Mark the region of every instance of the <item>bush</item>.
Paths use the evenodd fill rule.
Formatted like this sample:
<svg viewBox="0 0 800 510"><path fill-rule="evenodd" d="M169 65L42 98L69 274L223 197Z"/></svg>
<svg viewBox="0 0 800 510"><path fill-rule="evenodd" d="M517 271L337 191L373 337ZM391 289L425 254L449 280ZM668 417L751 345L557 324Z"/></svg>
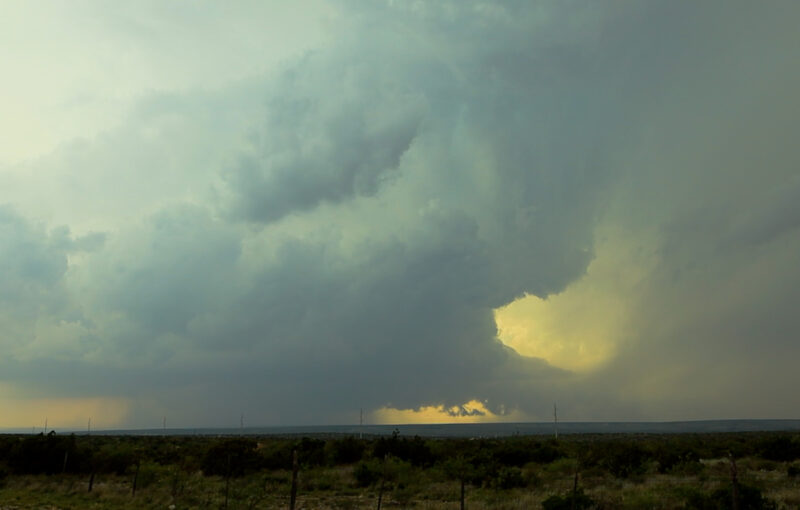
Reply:
<svg viewBox="0 0 800 510"><path fill-rule="evenodd" d="M299 478L301 491L305 492L310 491L323 491L336 489L341 485L341 481L336 470L328 468L311 468L313 469L303 471Z"/></svg>
<svg viewBox="0 0 800 510"><path fill-rule="evenodd" d="M130 466L136 463L136 455L133 449L126 445L105 445L95 454L93 463L95 472L108 473L113 473L121 476L125 474Z"/></svg>
<svg viewBox="0 0 800 510"><path fill-rule="evenodd" d="M510 466L521 467L532 460L532 453L534 450L530 442L514 438L501 441L494 450L493 456L495 461L502 466Z"/></svg>
<svg viewBox="0 0 800 510"><path fill-rule="evenodd" d="M548 464L562 458L566 457L566 453L559 448L557 443L552 441L545 443L537 443L537 444L531 453L531 460L538 463Z"/></svg>
<svg viewBox="0 0 800 510"><path fill-rule="evenodd" d="M137 489L144 489L156 483L159 479L163 478L165 473L167 470L161 466L153 462L142 462L139 467L137 479Z"/></svg>
<svg viewBox="0 0 800 510"><path fill-rule="evenodd" d="M601 461L601 465L617 478L626 478L644 471L644 462L647 457L643 449L635 443L623 443L607 451L607 457Z"/></svg>
<svg viewBox="0 0 800 510"><path fill-rule="evenodd" d="M698 510L726 510L732 508L732 503L733 493L731 484L716 490L712 493L707 495L698 491L690 493L686 500L686 508L690 508ZM758 488L748 486L739 484L738 487L738 501L740 510L771 510L776 508L775 503L764 497Z"/></svg>
<svg viewBox="0 0 800 510"><path fill-rule="evenodd" d="M663 474L672 472L677 469L681 470L687 466L699 463L699 457L695 451L686 447L682 447L669 443L658 446L653 453L653 458L658 464L658 472Z"/></svg>
<svg viewBox="0 0 800 510"><path fill-rule="evenodd" d="M760 457L769 460L783 462L797 460L800 456L800 443L793 441L789 436L780 436L767 439L760 443L758 449Z"/></svg>
<svg viewBox="0 0 800 510"><path fill-rule="evenodd" d="M82 472L88 470L90 459L90 452L84 448L78 448L75 436L57 436L54 431L46 435L41 434L24 438L14 443L10 448L8 455L8 465L13 472L21 474L52 474L65 472Z"/></svg>
<svg viewBox="0 0 800 510"><path fill-rule="evenodd" d="M356 484L359 487L367 487L372 485L379 481L382 475L382 468L379 463L373 460L368 462L362 461L356 467L353 472Z"/></svg>
<svg viewBox="0 0 800 510"><path fill-rule="evenodd" d="M525 480L522 475L522 472L520 468L514 466L510 467L504 467L499 470L495 483L495 486L500 489L506 490L510 489L523 487L526 485Z"/></svg>
<svg viewBox="0 0 800 510"><path fill-rule="evenodd" d="M253 440L240 438L228 439L211 446L204 457L202 469L204 474L208 476L214 475L239 477L260 469L261 459L256 449L256 444Z"/></svg>
<svg viewBox="0 0 800 510"><path fill-rule="evenodd" d="M298 462L304 466L309 467L322 466L325 462L325 441L319 439L315 439L304 437L296 447L298 454Z"/></svg>
<svg viewBox="0 0 800 510"><path fill-rule="evenodd" d="M375 443L372 454L374 458L382 459L388 456L391 456L409 462L415 466L430 466L433 462L434 458L432 453L425 440L416 435L413 439L399 438L399 433L396 429L391 437L383 437L378 439Z"/></svg>
<svg viewBox="0 0 800 510"><path fill-rule="evenodd" d="M361 460L365 449L365 442L352 437L346 437L342 439L329 440L326 446L327 455L332 465L352 464Z"/></svg>
<svg viewBox="0 0 800 510"><path fill-rule="evenodd" d="M674 465L670 468L669 473L674 475L693 476L697 476L701 474L704 468L703 464L698 461L686 461Z"/></svg>
<svg viewBox="0 0 800 510"><path fill-rule="evenodd" d="M261 459L261 463L264 468L272 470L285 469L291 469L293 462L293 444L287 441L273 441L265 443L260 451Z"/></svg>
<svg viewBox="0 0 800 510"><path fill-rule="evenodd" d="M579 490L564 496L553 495L542 502L542 506L543 510L582 510L590 508L596 503L588 496L584 494L583 490L579 488Z"/></svg>
<svg viewBox="0 0 800 510"><path fill-rule="evenodd" d="M10 474L6 466L2 465L0 465L0 489L2 489L7 483L8 478Z"/></svg>

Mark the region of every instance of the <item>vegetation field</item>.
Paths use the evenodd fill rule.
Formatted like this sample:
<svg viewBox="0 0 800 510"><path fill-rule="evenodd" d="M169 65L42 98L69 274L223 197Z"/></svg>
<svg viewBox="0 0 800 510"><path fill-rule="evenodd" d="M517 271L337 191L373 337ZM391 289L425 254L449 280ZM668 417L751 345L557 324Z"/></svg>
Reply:
<svg viewBox="0 0 800 510"><path fill-rule="evenodd" d="M651 435L569 435L556 440L535 436L463 439L425 439L395 435L360 439L352 436L310 437L260 437L146 436L0 435L0 509L289 509L366 509L387 508L442 509L645 509L745 509L800 508L800 433L766 433Z"/></svg>

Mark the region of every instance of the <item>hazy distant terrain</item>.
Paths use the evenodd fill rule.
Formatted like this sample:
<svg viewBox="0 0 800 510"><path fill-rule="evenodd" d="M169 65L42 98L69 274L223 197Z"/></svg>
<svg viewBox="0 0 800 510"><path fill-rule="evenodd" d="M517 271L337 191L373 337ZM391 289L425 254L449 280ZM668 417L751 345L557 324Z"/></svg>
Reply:
<svg viewBox="0 0 800 510"><path fill-rule="evenodd" d="M540 422L532 423L430 424L376 425L341 425L319 426L277 427L147 429L135 430L112 430L92 432L97 434L168 435L295 435L360 434L372 436L390 435L396 430L405 436L438 437L502 437L518 435L554 435L556 428L553 423ZM696 433L734 432L785 431L800 430L800 420L704 420L698 421L650 422L564 422L557 425L558 434L577 434Z"/></svg>

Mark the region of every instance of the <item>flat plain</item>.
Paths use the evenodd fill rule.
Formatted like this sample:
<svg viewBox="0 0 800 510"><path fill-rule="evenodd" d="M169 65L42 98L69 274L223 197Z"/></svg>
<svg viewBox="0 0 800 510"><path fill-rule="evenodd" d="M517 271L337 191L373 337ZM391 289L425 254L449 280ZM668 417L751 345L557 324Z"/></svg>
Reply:
<svg viewBox="0 0 800 510"><path fill-rule="evenodd" d="M354 435L300 436L162 436L0 435L0 509L264 509L291 508L293 491L296 509L365 509L386 508L445 509L573 509L786 508L800 508L800 434L793 432L702 433L696 434L563 434L559 439L531 436L438 439L396 434L361 439Z"/></svg>

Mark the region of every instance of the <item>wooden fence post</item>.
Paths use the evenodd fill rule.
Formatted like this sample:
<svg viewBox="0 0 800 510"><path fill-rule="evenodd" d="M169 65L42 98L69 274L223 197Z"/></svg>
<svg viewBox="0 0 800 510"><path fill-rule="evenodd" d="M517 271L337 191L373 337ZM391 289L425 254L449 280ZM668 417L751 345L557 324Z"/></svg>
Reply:
<svg viewBox="0 0 800 510"><path fill-rule="evenodd" d="M140 467L140 462L138 459L136 463L136 468L132 485L132 497L135 497L136 490L137 488L137 484Z"/></svg>
<svg viewBox="0 0 800 510"><path fill-rule="evenodd" d="M732 453L729 453L732 488L732 510L739 510L739 497L737 469L734 457Z"/></svg>
<svg viewBox="0 0 800 510"><path fill-rule="evenodd" d="M298 463L298 456L297 449L293 449L292 474L291 488L290 501L290 510L295 510L297 490Z"/></svg>
<svg viewBox="0 0 800 510"><path fill-rule="evenodd" d="M225 481L224 504L224 508L227 510L228 506L229 496L229 490L231 471L231 456L229 453L227 457L226 472Z"/></svg>
<svg viewBox="0 0 800 510"><path fill-rule="evenodd" d="M377 506L377 510L381 509L383 495L384 491L387 467L386 467L388 455L384 456L382 470L381 481L379 489L379 494Z"/></svg>

